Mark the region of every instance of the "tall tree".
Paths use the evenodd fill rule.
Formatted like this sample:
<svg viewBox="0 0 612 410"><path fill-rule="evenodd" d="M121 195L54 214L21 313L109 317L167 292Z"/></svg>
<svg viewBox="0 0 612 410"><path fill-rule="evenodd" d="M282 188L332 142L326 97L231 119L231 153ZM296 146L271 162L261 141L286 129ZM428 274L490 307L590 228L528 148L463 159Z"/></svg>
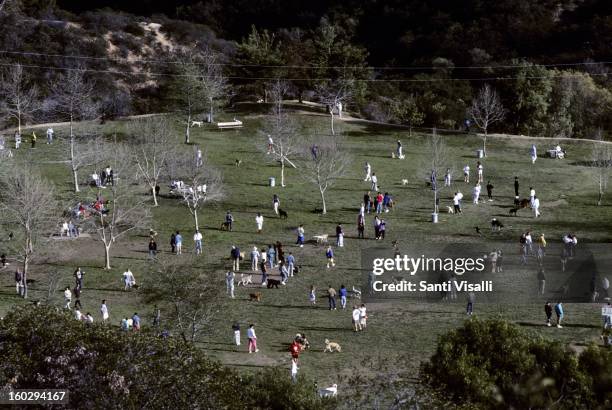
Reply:
<svg viewBox="0 0 612 410"><path fill-rule="evenodd" d="M135 136L134 144L131 149L131 155L137 169L137 176L144 181L151 193L153 200L154 206L158 206L156 188L167 170L169 161L176 155L176 150L173 149L172 139L172 131L166 119L162 117L157 117L152 119L140 120L132 122L129 128L130 134Z"/></svg>
<svg viewBox="0 0 612 410"><path fill-rule="evenodd" d="M179 181L182 183L180 188L175 189L175 193L181 198L182 202L188 209L194 220L194 229L199 231L199 211L203 208L206 203L218 201L224 197L224 189L220 172L210 164L204 154L202 160L202 165L195 166L192 155L178 155L169 164L169 174L174 181Z"/></svg>
<svg viewBox="0 0 612 410"><path fill-rule="evenodd" d="M496 122L500 121L504 118L505 110L497 93L489 84L485 84L479 91L478 94L472 103L469 113L474 122L483 132L483 153L485 157L487 155L486 150L487 135L489 127Z"/></svg>
<svg viewBox="0 0 612 410"><path fill-rule="evenodd" d="M66 74L62 74L51 86L53 110L61 117L65 118L69 121L70 155L70 160L73 165L72 169L73 173L74 192L80 192L77 171L74 165L76 159L75 146L74 122L81 119L91 118L97 114L98 106L94 100L94 82L86 79L85 74L85 70L70 70Z"/></svg>
<svg viewBox="0 0 612 410"><path fill-rule="evenodd" d="M43 179L29 164L8 170L2 177L1 183L3 188L0 195L0 208L8 223L16 227L16 251L20 259L22 271L22 298L28 298L28 284L27 277L30 265L35 254L44 238L48 238L50 234L56 226L59 219L57 212L58 206L55 199L53 185Z"/></svg>
<svg viewBox="0 0 612 410"><path fill-rule="evenodd" d="M322 205L322 213L327 214L326 198L325 195L327 191L336 181L347 173L351 160L348 154L342 147L341 141L339 136L335 137L314 137L309 143L302 146L302 151L304 159L301 167L302 171L301 174L307 182L314 184L318 189L320 194Z"/></svg>
<svg viewBox="0 0 612 410"><path fill-rule="evenodd" d="M612 148L609 144L602 142L598 143L594 143L591 151L590 164L590 169L592 177L598 188L598 196L597 205L601 207L604 195L607 190L608 183L612 169Z"/></svg>
<svg viewBox="0 0 612 410"><path fill-rule="evenodd" d="M264 152L265 157L280 164L281 172L281 186L285 188L285 168L286 164L296 169L293 156L299 154L300 146L300 137L298 133L297 125L293 119L284 111L283 104L283 97L286 93L288 88L288 84L278 81L270 87L270 92L272 103L272 111L260 133L262 134L264 140L260 142L258 140L257 146ZM273 139L273 146L269 147L268 138Z"/></svg>
<svg viewBox="0 0 612 410"><path fill-rule="evenodd" d="M516 132L521 132L531 135L538 135L543 133L546 129L547 117L547 111L551 100L552 82L552 72L544 67L525 62L521 62L517 71L513 74L516 78L510 86L513 88L510 91L513 103L511 108Z"/></svg>
<svg viewBox="0 0 612 410"><path fill-rule="evenodd" d="M21 64L16 64L9 69L3 76L0 92L2 96L2 104L0 108L6 117L10 118L17 122L18 132L22 134L22 126L23 122L31 119L32 114L39 110L40 106L38 98L38 88L34 85L28 83L28 79L24 72Z"/></svg>
<svg viewBox="0 0 612 410"><path fill-rule="evenodd" d="M433 194L433 213L438 213L438 206L437 208L440 187L437 182L439 176L443 175L445 169L449 167L449 155L447 147L443 137L438 134L434 127L431 137L427 139L426 146L426 155L423 159L423 166L418 167L419 171L426 170L427 173L426 178L431 181ZM418 175L417 178L422 178L424 175Z"/></svg>
<svg viewBox="0 0 612 410"><path fill-rule="evenodd" d="M190 144L190 128L194 115L205 110L209 101L207 99L202 78L202 74L199 64L201 62L200 57L196 54L187 54L179 57L180 62L177 66L177 74L170 85L171 89L171 98L173 106L182 113L185 123L185 144Z"/></svg>
<svg viewBox="0 0 612 410"><path fill-rule="evenodd" d="M200 67L202 87L202 92L209 106L209 121L214 123L214 117L215 107L218 107L228 95L229 91L229 85L226 78L223 73L223 69L221 63L221 59L219 54L210 49L206 49L202 54Z"/></svg>
<svg viewBox="0 0 612 410"><path fill-rule="evenodd" d="M143 229L150 228L150 219L151 215L143 197L134 191L134 184L137 183L136 173L127 148L118 144L114 144L112 152L106 160L106 164L113 170L113 183L102 192L98 191L97 200L103 202L104 208L92 212L92 216L86 219L86 223L95 234L94 239L103 243L105 256L105 269L111 269L111 247L128 234Z"/></svg>
<svg viewBox="0 0 612 410"><path fill-rule="evenodd" d="M336 81L331 81L321 84L316 87L316 92L319 100L327 109L330 115L330 126L331 134L335 135L334 121L335 117L335 111L338 110L338 114L341 114L340 107L344 106L345 107L352 97L353 93L354 81L350 80L340 80Z"/></svg>

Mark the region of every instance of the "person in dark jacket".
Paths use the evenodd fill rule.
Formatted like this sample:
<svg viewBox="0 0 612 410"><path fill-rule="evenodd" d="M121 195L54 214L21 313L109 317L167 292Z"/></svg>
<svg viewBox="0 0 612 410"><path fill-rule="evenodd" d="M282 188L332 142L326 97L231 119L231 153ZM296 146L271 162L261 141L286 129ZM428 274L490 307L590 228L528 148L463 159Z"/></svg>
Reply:
<svg viewBox="0 0 612 410"><path fill-rule="evenodd" d="M240 271L239 270L240 256L240 251L238 247L233 245L230 254L233 264L233 270L236 272Z"/></svg>
<svg viewBox="0 0 612 410"><path fill-rule="evenodd" d="M545 303L544 310L546 317L546 323L548 327L551 327L552 326L551 322L553 311L553 309L550 301L548 301Z"/></svg>
<svg viewBox="0 0 612 410"><path fill-rule="evenodd" d="M157 250L157 246L156 241L152 238L151 238L148 245L149 255L150 258L153 259L156 257Z"/></svg>
<svg viewBox="0 0 612 410"><path fill-rule="evenodd" d="M173 232L170 239L171 251L174 255L176 248L176 234L174 233Z"/></svg>

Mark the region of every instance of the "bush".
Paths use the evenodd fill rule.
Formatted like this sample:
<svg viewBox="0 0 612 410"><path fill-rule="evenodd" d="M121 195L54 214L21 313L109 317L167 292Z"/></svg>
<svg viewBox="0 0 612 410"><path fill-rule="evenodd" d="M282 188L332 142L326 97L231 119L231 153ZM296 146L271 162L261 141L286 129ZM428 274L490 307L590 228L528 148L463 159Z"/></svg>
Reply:
<svg viewBox="0 0 612 410"><path fill-rule="evenodd" d="M421 372L427 384L447 399L463 404L470 404L485 408L548 408L554 405L563 408L603 408L612 405L611 383L612 365L612 353L606 349L592 347L580 356L566 350L560 343L530 336L517 326L502 320L492 320L484 321L473 319L460 328L447 334L440 339L436 352L422 367Z"/></svg>

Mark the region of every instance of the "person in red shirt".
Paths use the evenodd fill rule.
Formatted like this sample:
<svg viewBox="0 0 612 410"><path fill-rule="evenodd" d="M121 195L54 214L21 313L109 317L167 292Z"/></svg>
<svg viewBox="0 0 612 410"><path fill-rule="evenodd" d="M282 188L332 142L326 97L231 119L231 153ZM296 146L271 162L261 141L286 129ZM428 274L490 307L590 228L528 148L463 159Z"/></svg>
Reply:
<svg viewBox="0 0 612 410"><path fill-rule="evenodd" d="M383 204L384 196L379 191L376 197L376 213L382 213L383 209Z"/></svg>

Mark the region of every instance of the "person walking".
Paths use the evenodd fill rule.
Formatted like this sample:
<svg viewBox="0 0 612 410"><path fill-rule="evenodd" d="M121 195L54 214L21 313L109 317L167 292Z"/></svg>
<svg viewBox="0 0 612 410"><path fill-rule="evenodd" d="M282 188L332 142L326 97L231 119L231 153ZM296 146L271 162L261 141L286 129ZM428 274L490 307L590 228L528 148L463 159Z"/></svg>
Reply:
<svg viewBox="0 0 612 410"><path fill-rule="evenodd" d="M106 322L109 318L109 313L108 308L106 304L106 300L102 300L101 306L100 309L102 320L104 322Z"/></svg>
<svg viewBox="0 0 612 410"><path fill-rule="evenodd" d="M336 298L335 300L336 295L336 291L330 284L327 291L328 297L328 302L329 310L336 310Z"/></svg>
<svg viewBox="0 0 612 410"><path fill-rule="evenodd" d="M481 184L483 183L483 168L484 168L481 162L479 161L477 161L477 167L478 183Z"/></svg>
<svg viewBox="0 0 612 410"><path fill-rule="evenodd" d="M545 303L544 310L546 317L546 324L549 328L550 327L552 326L551 322L553 310L553 308L550 301L548 301Z"/></svg>
<svg viewBox="0 0 612 410"><path fill-rule="evenodd" d="M344 245L344 232L341 224L338 224L336 227L336 238L337 236L336 245L339 247L343 247Z"/></svg>
<svg viewBox="0 0 612 410"><path fill-rule="evenodd" d="M233 230L233 226L234 218L229 209L226 213L225 218L225 224L227 228L227 230L231 232Z"/></svg>
<svg viewBox="0 0 612 410"><path fill-rule="evenodd" d="M402 144L400 140L397 140L397 155L398 159L403 159L405 158L403 154L403 148Z"/></svg>
<svg viewBox="0 0 612 410"><path fill-rule="evenodd" d="M235 272L239 272L240 256L240 251L238 247L234 245L233 244L231 250L230 254L230 258L232 259L233 264L233 268L232 268Z"/></svg>
<svg viewBox="0 0 612 410"><path fill-rule="evenodd" d="M279 213L278 211L280 206L280 200L277 194L274 194L273 197L273 208L276 215L280 214Z"/></svg>
<svg viewBox="0 0 612 410"><path fill-rule="evenodd" d="M259 266L260 253L257 248L257 247L254 246L251 252L251 269L252 271L256 271L258 266Z"/></svg>
<svg viewBox="0 0 612 410"><path fill-rule="evenodd" d="M155 259L157 251L157 245L156 241L152 238L151 238L148 245L149 258L151 259Z"/></svg>
<svg viewBox="0 0 612 410"><path fill-rule="evenodd" d="M234 322L232 325L232 327L234 343L236 346L240 346L241 344L241 339L240 341L241 335L240 330L240 326L238 322Z"/></svg>
<svg viewBox="0 0 612 410"><path fill-rule="evenodd" d="M533 203L533 208L535 216L535 218L538 218L541 214L539 210L540 206L540 201L538 197L536 196L534 196Z"/></svg>
<svg viewBox="0 0 612 410"><path fill-rule="evenodd" d="M327 265L327 269L329 269L331 264L331 267L335 267L334 254L331 246L328 246L327 250L326 251Z"/></svg>
<svg viewBox="0 0 612 410"><path fill-rule="evenodd" d="M479 198L481 191L481 187L480 183L478 183L474 186L473 191L473 202L474 204L478 204L479 202Z"/></svg>
<svg viewBox="0 0 612 410"><path fill-rule="evenodd" d="M365 164L365 174L364 182L371 181L372 174L371 173L371 166L368 161Z"/></svg>
<svg viewBox="0 0 612 410"><path fill-rule="evenodd" d="M276 266L276 251L274 245L269 245L267 253L267 259L269 267L272 268Z"/></svg>
<svg viewBox="0 0 612 410"><path fill-rule="evenodd" d="M311 285L310 291L309 294L309 301L311 305L315 305L316 303L316 289L314 285Z"/></svg>
<svg viewBox="0 0 612 410"><path fill-rule="evenodd" d="M136 283L135 277L134 276L130 269L129 268L123 273L124 283L124 291L128 291L126 290L131 289Z"/></svg>
<svg viewBox="0 0 612 410"><path fill-rule="evenodd" d="M544 271L544 267L540 266L537 276L539 284L539 295L544 295L545 290L546 278Z"/></svg>
<svg viewBox="0 0 612 410"><path fill-rule="evenodd" d="M32 132L31 143L31 148L34 149L35 149L36 145L37 137L34 131Z"/></svg>
<svg viewBox="0 0 612 410"><path fill-rule="evenodd" d="M532 209L534 205L535 195L536 197L536 192L534 188L532 187L530 187L530 205Z"/></svg>
<svg viewBox="0 0 612 410"><path fill-rule="evenodd" d="M72 294L69 287L66 287L64 291L64 301L65 303L64 308L66 309L70 309L70 306L72 298Z"/></svg>
<svg viewBox="0 0 612 410"><path fill-rule="evenodd" d="M494 186L492 185L490 181L488 181L486 187L488 200L491 201L493 200L492 194Z"/></svg>
<svg viewBox="0 0 612 410"><path fill-rule="evenodd" d="M369 190L365 195L364 193L363 204L364 212L362 212L365 216L365 212L370 213L372 206L371 207L372 202L371 193ZM360 207L360 211L361 213L361 209Z"/></svg>
<svg viewBox="0 0 612 410"><path fill-rule="evenodd" d="M347 291L346 287L342 284L339 290L340 301L341 307L344 310L346 308L347 296Z"/></svg>
<svg viewBox="0 0 612 410"><path fill-rule="evenodd" d="M449 168L448 167L444 176L444 186L446 187L450 187L452 182L452 178L451 169Z"/></svg>
<svg viewBox="0 0 612 410"><path fill-rule="evenodd" d="M469 292L467 296L467 302L466 313L468 316L472 316L475 299L475 293L473 292Z"/></svg>
<svg viewBox="0 0 612 410"><path fill-rule="evenodd" d="M372 173L371 180L371 191L373 191L377 192L378 190L378 179L375 173Z"/></svg>
<svg viewBox="0 0 612 410"><path fill-rule="evenodd" d="M141 320L138 314L137 315L136 311L132 317L132 325L133 331L140 331L141 327Z"/></svg>
<svg viewBox="0 0 612 410"><path fill-rule="evenodd" d="M51 144L53 140L54 130L50 127L49 127L46 132L47 140L47 144Z"/></svg>
<svg viewBox="0 0 612 410"><path fill-rule="evenodd" d="M196 255L198 255L202 254L202 239L203 237L199 230L196 230L194 234L193 238L195 245L195 249Z"/></svg>
<svg viewBox="0 0 612 410"><path fill-rule="evenodd" d="M288 257L287 255L286 263L289 277L293 277L294 276L295 264L295 258L291 251L290 253L289 251Z"/></svg>
<svg viewBox="0 0 612 410"><path fill-rule="evenodd" d="M182 236L179 231L176 231L175 239L176 247L176 253L177 255L181 255L182 253L182 243L183 239Z"/></svg>
<svg viewBox="0 0 612 410"><path fill-rule="evenodd" d="M235 287L235 275L233 271L228 271L226 274L226 288L227 292L230 296L230 298L234 299L235 297L234 293Z"/></svg>
<svg viewBox="0 0 612 410"><path fill-rule="evenodd" d="M515 197L519 197L519 180L517 176L515 176L514 181L514 187Z"/></svg>
<svg viewBox="0 0 612 410"><path fill-rule="evenodd" d="M357 226L358 234L358 238L364 239L365 237L365 219L364 215L360 214L358 215Z"/></svg>
<svg viewBox="0 0 612 410"><path fill-rule="evenodd" d="M257 338L254 327L254 324L250 324L247 330L248 346L248 350L249 354L255 352L255 353L259 352L258 348L257 347Z"/></svg>
<svg viewBox="0 0 612 410"><path fill-rule="evenodd" d="M360 308L359 306L360 316L360 326L361 330L365 330L367 326L367 312L365 304L361 304Z"/></svg>
<svg viewBox="0 0 612 410"><path fill-rule="evenodd" d="M377 239L383 240L385 239L386 229L386 222L384 218L380 220L380 223L378 227L379 238Z"/></svg>
<svg viewBox="0 0 612 410"><path fill-rule="evenodd" d="M560 301L558 301L554 308L557 319L557 328L562 328L562 326L561 324L564 317L564 312L562 304Z"/></svg>
<svg viewBox="0 0 612 410"><path fill-rule="evenodd" d="M267 274L268 270L267 265L265 260L262 260L261 264L260 262L260 268L262 275L261 282L261 286L266 286L267 282Z"/></svg>
<svg viewBox="0 0 612 410"><path fill-rule="evenodd" d="M359 308L356 304L353 308L352 313L352 322L354 329L355 333L363 329L361 329L360 321L360 317L361 313Z"/></svg>
<svg viewBox="0 0 612 410"><path fill-rule="evenodd" d="M537 159L537 150L535 144L532 144L531 148L530 149L530 155L532 163L532 164L536 164L535 163Z"/></svg>
<svg viewBox="0 0 612 410"><path fill-rule="evenodd" d="M75 277L75 285L80 291L83 287L84 272L78 266L73 274L74 279Z"/></svg>
<svg viewBox="0 0 612 410"><path fill-rule="evenodd" d="M296 244L303 248L304 244L305 234L305 232L302 224L301 223L297 229L297 239Z"/></svg>
<svg viewBox="0 0 612 410"><path fill-rule="evenodd" d="M470 172L470 168L469 165L466 164L463 169L464 178L464 182L467 183L469 183Z"/></svg>
<svg viewBox="0 0 612 410"><path fill-rule="evenodd" d="M171 253L173 253L173 255L176 251L176 234L173 232L171 235L170 239Z"/></svg>
<svg viewBox="0 0 612 410"><path fill-rule="evenodd" d="M262 213L257 213L257 214L255 218L257 233L261 233L263 228L264 218L261 214Z"/></svg>
<svg viewBox="0 0 612 410"><path fill-rule="evenodd" d="M18 295L22 295L23 285L23 277L22 273L18 267L15 271L14 279L15 279L16 292Z"/></svg>

